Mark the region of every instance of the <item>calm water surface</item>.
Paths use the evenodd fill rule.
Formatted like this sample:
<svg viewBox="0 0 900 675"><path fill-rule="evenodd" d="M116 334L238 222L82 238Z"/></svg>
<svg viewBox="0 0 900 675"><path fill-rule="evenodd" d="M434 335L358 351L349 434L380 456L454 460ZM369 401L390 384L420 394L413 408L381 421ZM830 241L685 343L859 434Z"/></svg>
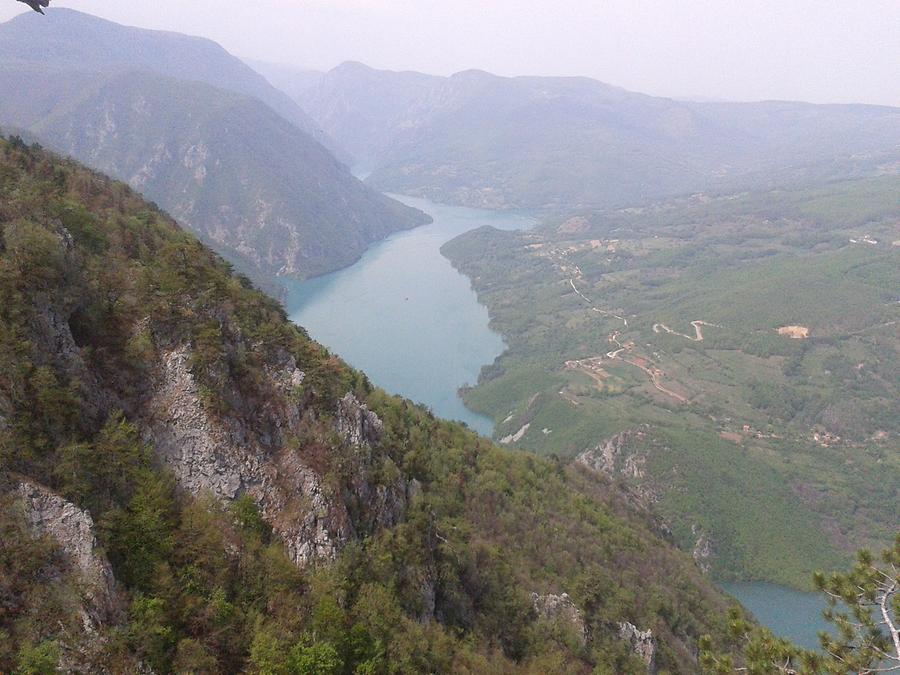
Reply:
<svg viewBox="0 0 900 675"><path fill-rule="evenodd" d="M801 647L819 651L818 632L828 630L830 626L821 615L827 604L822 594L802 592L772 584L757 582L730 582L719 584L723 589L738 600L745 607L750 610L759 622L766 626L776 635L790 640Z"/></svg>
<svg viewBox="0 0 900 675"><path fill-rule="evenodd" d="M438 416L463 421L479 432L489 436L493 430L492 420L466 409L456 392L461 386L475 383L481 367L492 362L506 348L500 336L489 329L487 308L479 304L468 279L454 270L438 250L443 244L462 233L486 225L505 230L530 228L535 221L520 215L441 205L422 199L390 195L431 215L435 223L394 235L369 249L356 265L306 282L287 282L286 307L292 321L306 328L312 337L357 368L363 369L376 385L429 406Z"/></svg>
<svg viewBox="0 0 900 675"><path fill-rule="evenodd" d="M305 282L287 282L286 306L291 319L308 330L312 337L358 368L363 369L377 386L427 405L440 417L459 420L485 435L493 433L493 421L468 410L457 395L459 386L475 383L482 365L489 364L506 348L500 336L488 328L488 310L479 304L467 278L456 272L438 250L453 237L485 225L505 230L530 228L534 223L530 218L512 214L440 205L427 200L391 195L431 215L435 223L397 234L372 247L354 266ZM825 602L818 594L804 593L771 584L755 583L722 583L723 587L775 633L807 648L817 649L817 632L827 627L821 613Z"/></svg>

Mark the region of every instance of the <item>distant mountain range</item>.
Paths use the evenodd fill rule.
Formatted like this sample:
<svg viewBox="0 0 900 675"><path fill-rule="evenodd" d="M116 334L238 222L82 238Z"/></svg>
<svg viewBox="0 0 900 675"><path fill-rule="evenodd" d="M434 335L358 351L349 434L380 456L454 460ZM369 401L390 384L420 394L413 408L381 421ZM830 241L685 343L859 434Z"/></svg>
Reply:
<svg viewBox="0 0 900 675"><path fill-rule="evenodd" d="M0 26L0 125L24 129L50 146L128 182L171 213L249 275L265 281L276 275L311 277L352 263L369 245L394 231L427 222L428 217L364 186L319 140L334 146L297 104L236 58L209 40L126 27L68 10L56 10L51 17L22 16Z"/></svg>
<svg viewBox="0 0 900 675"><path fill-rule="evenodd" d="M502 77L471 70L448 77L375 70L358 63L346 63L325 74L316 85L298 98L317 123L359 162L373 168L368 182L380 189L423 195L442 201L497 208L520 207L559 211L628 205L691 192L760 188L877 172L885 154L894 162L900 154L900 109L860 105L818 105L788 102L728 103L679 101L637 94L587 78Z"/></svg>
<svg viewBox="0 0 900 675"><path fill-rule="evenodd" d="M285 118L327 146L337 147L292 98L274 87L262 76L216 43L208 39L161 31L155 31L121 25L69 9L57 8L45 18L22 15L0 26L0 60L7 64L38 63L44 66L107 73L113 70L142 70L176 78L197 81L259 99Z"/></svg>
<svg viewBox="0 0 900 675"><path fill-rule="evenodd" d="M318 85L325 73L321 71L300 68L285 64L272 63L250 59L245 59L245 63L267 79L271 84L292 98L295 102L300 103L311 89Z"/></svg>

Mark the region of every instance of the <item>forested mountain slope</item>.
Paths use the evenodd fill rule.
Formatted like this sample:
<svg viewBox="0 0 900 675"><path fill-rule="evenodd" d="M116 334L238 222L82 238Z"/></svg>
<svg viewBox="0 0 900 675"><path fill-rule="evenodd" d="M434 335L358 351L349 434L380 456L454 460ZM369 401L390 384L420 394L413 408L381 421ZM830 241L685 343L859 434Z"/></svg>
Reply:
<svg viewBox="0 0 900 675"><path fill-rule="evenodd" d="M0 142L0 475L0 563L0 671L46 672L57 664L71 670L294 673L411 672L696 672L697 638L709 631L717 649L729 648L722 632L724 599L688 557L667 542L654 517L616 484L592 471L498 448L457 424L442 422L405 400L389 397L286 321L281 307L229 273L228 265L127 187L15 139Z"/></svg>
<svg viewBox="0 0 900 675"><path fill-rule="evenodd" d="M787 102L737 103L693 103L637 94L587 78L518 77L506 78L479 71L465 71L446 78L417 73L378 71L357 63L346 63L331 71L303 97L305 107L319 124L373 171L368 181L381 189L427 196L439 201L494 208L531 208L562 212L585 207L624 206L697 191L779 186L897 169L900 158L900 109L855 105L832 106Z"/></svg>
<svg viewBox="0 0 900 675"><path fill-rule="evenodd" d="M447 243L442 250L470 279L510 349L483 372L478 386L464 395L467 404L498 422L497 437L536 452L572 458L626 480L666 517L680 543L721 576L808 585L814 569L842 567L857 548L885 548L900 520L900 329L900 177L884 176L805 188L680 199L642 207L553 218L530 233L497 232L484 227Z"/></svg>
<svg viewBox="0 0 900 675"><path fill-rule="evenodd" d="M52 147L125 181L161 205L251 277L267 280L276 275L308 277L353 263L369 245L395 231L427 222L427 217L364 186L317 141L298 127L284 106L269 107L274 89L255 73L212 43L182 36L126 28L74 12L63 11L46 30L21 17L0 27L0 123L27 130ZM48 53L23 50L24 41L49 39ZM221 88L182 78L196 78L228 86Z"/></svg>

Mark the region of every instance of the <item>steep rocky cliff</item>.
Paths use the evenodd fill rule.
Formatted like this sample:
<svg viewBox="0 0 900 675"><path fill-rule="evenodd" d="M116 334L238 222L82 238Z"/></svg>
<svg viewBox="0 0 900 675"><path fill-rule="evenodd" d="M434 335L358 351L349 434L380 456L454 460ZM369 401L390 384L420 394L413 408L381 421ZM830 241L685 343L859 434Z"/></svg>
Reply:
<svg viewBox="0 0 900 675"><path fill-rule="evenodd" d="M17 640L23 623L39 621L43 615L49 621L44 630L59 630L59 637L47 651L62 672L86 672L102 668L104 650L108 649L111 631L122 625L124 602L109 562L97 539L95 524L90 514L44 486L20 477L0 476L0 529L5 538L0 546L4 572L0 587L0 612L5 624L4 640ZM138 661L125 656L121 664L136 672L143 667ZM20 615L26 616L23 622L9 621ZM32 656L32 667L39 657ZM14 562L12 556L22 556Z"/></svg>
<svg viewBox="0 0 900 675"><path fill-rule="evenodd" d="M85 603L80 611L85 631L95 631L101 624L114 622L119 618L120 610L115 581L112 570L96 539L93 520L89 513L43 487L24 479L16 485L13 494L22 505L25 517L35 535L49 537L59 544L67 561L76 571L84 585Z"/></svg>
<svg viewBox="0 0 900 675"><path fill-rule="evenodd" d="M371 474L374 462L370 443L377 442L381 421L349 392L339 402L333 428L347 451L355 481L344 494L335 493L323 484L323 477L297 453L288 451L289 439L302 437L309 425L318 426L314 412L293 398L301 389L305 375L288 354L280 354L281 360L266 366L271 395L253 421L211 415L204 407L196 380L190 370L190 349L185 346L164 353L141 426L146 439L183 488L193 494L210 493L224 502L245 494L250 496L285 544L291 559L300 566L335 557L342 546L361 529L366 530L397 524L405 509L406 483L399 479L392 485L373 485ZM363 522L354 522L348 511L347 499L359 500L366 515Z"/></svg>
<svg viewBox="0 0 900 675"><path fill-rule="evenodd" d="M655 662L656 648L654 637L651 630L642 631L632 624L628 622L619 623L619 637L627 642L630 646L633 652L642 662L646 667L648 673L656 673L656 666Z"/></svg>
<svg viewBox="0 0 900 675"><path fill-rule="evenodd" d="M410 402L388 396L286 321L282 308L231 274L221 260L122 185L15 140L0 145L0 470L26 511L3 507L3 532L27 531L56 542L56 548L16 535L18 549L0 549L14 572L0 580L0 596L10 598L0 626L10 638L0 650L0 671L38 662L66 666L69 629L48 620L58 599L40 596L42 572L11 561L57 559L59 594L86 583L84 611L98 630L87 670L127 671L139 663L158 672L308 672L309 663L333 663L332 672L590 672L596 667L625 673L646 650L618 628L624 621L652 632L657 666L672 672L692 672L702 633L727 650L723 621L726 601L686 556L658 536L654 519L615 484L597 474L498 449L458 424L444 423ZM584 625L576 642L559 639L551 613ZM551 603L561 587L572 595Z"/></svg>

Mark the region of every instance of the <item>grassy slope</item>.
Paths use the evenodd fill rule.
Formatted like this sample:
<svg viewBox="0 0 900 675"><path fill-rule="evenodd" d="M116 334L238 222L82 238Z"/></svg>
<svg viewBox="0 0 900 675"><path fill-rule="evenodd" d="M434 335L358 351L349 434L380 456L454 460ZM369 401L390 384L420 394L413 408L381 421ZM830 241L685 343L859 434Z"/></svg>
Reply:
<svg viewBox="0 0 900 675"><path fill-rule="evenodd" d="M501 437L532 421L522 447L569 457L626 428L648 423L657 442L643 450L660 504L682 545L693 546L695 523L716 541L718 574L806 585L810 570L839 565L855 546L883 544L898 520L897 402L898 364L898 251L899 180L885 177L804 190L742 195L714 200L688 200L639 210L590 215L574 229L555 222L535 233L472 232L446 245L444 252L471 278L510 348L466 396L467 403L497 420ZM643 371L607 358L602 386L582 372L562 368L565 361L600 356L613 349L607 337L618 329L620 343L634 340L633 354L657 363L666 373L662 383L691 400L687 406L654 389ZM692 319L720 325L703 328L703 343L652 329L656 322L693 336ZM811 340L791 340L776 334L775 328L793 323L812 328ZM597 313L571 291L570 277L598 308L628 316L629 325ZM811 441L812 430L838 433L842 441L825 448ZM880 244L849 244L868 233ZM603 249L592 250L587 242L602 238ZM615 253L606 250L608 240L617 239Z"/></svg>
<svg viewBox="0 0 900 675"><path fill-rule="evenodd" d="M126 597L126 621L103 631L107 641L91 640L93 666L125 671L136 657L159 671L300 672L311 662L332 661L334 672L522 672L625 672L637 667L616 635L615 621L631 621L658 636L660 669L693 673L697 637L709 631L725 646L722 622L725 601L685 555L659 537L652 518L640 510L610 481L536 456L499 449L459 425L436 420L424 410L378 390L287 322L279 306L230 274L228 266L128 188L40 150L0 141L0 471L29 475L91 511ZM366 401L385 423L384 440L372 451L377 485L399 474L423 485L400 526L359 536L332 565L300 571L293 568L249 501L221 505L179 493L129 420L140 410L146 378L164 347L187 342L193 349L192 367L211 415L249 417L266 405L265 372L273 354L289 352L306 374L302 391L309 431L290 450L322 472L325 488L341 494L354 464L330 431L336 400L349 390ZM42 587L56 582L66 594L65 576L41 577L56 555L50 542L22 540L20 547L39 567L23 569L5 556L0 591L14 600L0 617L0 670L46 658L64 637L57 630L67 607ZM535 620L529 592L569 592L584 611L593 638L582 648L566 625ZM41 314L48 308L66 318L78 340L77 353L63 358L40 336ZM434 589L435 617L423 619L423 585L430 580ZM16 532L16 511L1 501L0 528Z"/></svg>

